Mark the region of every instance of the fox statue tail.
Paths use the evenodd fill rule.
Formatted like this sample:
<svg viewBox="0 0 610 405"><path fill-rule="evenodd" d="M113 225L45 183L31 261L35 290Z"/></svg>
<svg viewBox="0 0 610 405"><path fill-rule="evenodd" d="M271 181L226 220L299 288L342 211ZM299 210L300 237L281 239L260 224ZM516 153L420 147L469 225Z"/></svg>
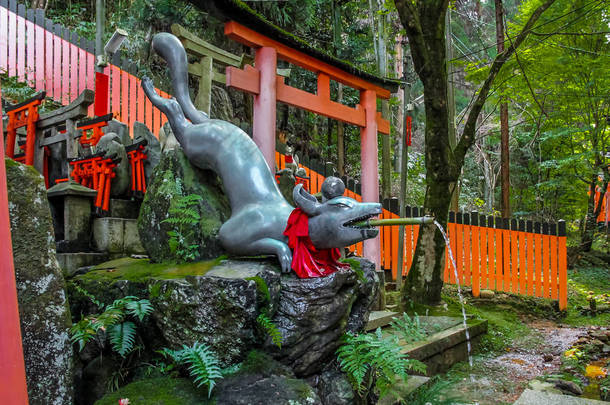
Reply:
<svg viewBox="0 0 610 405"><path fill-rule="evenodd" d="M188 64L186 52L181 42L174 35L167 33L160 33L153 36L152 46L155 52L161 56L168 63L174 95L185 115L193 124L198 124L208 120L207 114L202 111L197 110L190 98L188 86Z"/></svg>

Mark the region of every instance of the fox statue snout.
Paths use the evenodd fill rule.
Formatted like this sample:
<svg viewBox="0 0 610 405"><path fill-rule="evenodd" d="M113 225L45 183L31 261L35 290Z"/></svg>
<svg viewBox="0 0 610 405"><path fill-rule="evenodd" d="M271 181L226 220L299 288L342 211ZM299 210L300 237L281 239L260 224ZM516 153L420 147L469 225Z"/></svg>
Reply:
<svg viewBox="0 0 610 405"><path fill-rule="evenodd" d="M338 195L320 203L299 184L295 188L293 192L294 203L309 216L309 237L316 248L323 249L349 246L367 239L377 237L378 229L371 227L356 227L351 224L366 220L382 213L381 203L362 203L348 197ZM331 180L337 181L341 179L328 178L325 183Z"/></svg>

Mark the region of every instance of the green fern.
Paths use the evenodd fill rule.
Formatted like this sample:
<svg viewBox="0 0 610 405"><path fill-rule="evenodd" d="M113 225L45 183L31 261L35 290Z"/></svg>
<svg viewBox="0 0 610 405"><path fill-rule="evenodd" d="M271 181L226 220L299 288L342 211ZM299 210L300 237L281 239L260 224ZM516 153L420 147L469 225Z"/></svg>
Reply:
<svg viewBox="0 0 610 405"><path fill-rule="evenodd" d="M191 261L196 259L199 246L193 240L195 233L192 229L201 219L199 211L194 207L203 197L193 194L192 194L173 199L168 212L168 218L160 222L172 225L172 229L167 232L168 238L168 244L171 252L176 254L182 261ZM178 192L181 192L181 183L177 183Z"/></svg>
<svg viewBox="0 0 610 405"><path fill-rule="evenodd" d="M386 395L395 383L396 376L406 381L408 371L425 372L425 365L417 360L408 359L406 355L401 352L401 347L396 339L391 337L383 338L379 327L374 334L370 333L357 335L349 332L344 336L344 343L337 351L338 358L340 367L347 375L355 390L362 398L366 397L372 388L373 380L375 381L375 388L380 396Z"/></svg>
<svg viewBox="0 0 610 405"><path fill-rule="evenodd" d="M217 380L223 378L222 372L220 368L218 359L215 353L206 345L202 343L195 342L192 347L185 346L180 350L172 350L164 347L160 352L164 357L173 359L177 364L187 366L189 372L195 384L199 387L203 385L208 386L208 398L210 397Z"/></svg>
<svg viewBox="0 0 610 405"><path fill-rule="evenodd" d="M404 340L405 342L410 343L423 340L427 338L427 332L420 323L419 315L415 314L411 319L407 313L403 313L402 318L395 318L390 324L393 330L397 332Z"/></svg>
<svg viewBox="0 0 610 405"><path fill-rule="evenodd" d="M113 325L108 328L107 331L112 347L121 357L125 357L125 355L132 351L135 343L136 328L135 323L128 321L122 323Z"/></svg>
<svg viewBox="0 0 610 405"><path fill-rule="evenodd" d="M277 327L265 313L261 313L257 318L257 322L266 332L271 338L273 343L280 349L283 342L283 338L280 331Z"/></svg>
<svg viewBox="0 0 610 405"><path fill-rule="evenodd" d="M71 338L71 342L79 344L79 350L83 350L86 344L98 336L98 331L102 330L106 330L113 350L123 357L134 349L136 330L136 324L130 321L125 321L126 316L129 315L141 321L152 312L152 306L148 300L139 298L134 296L127 296L123 298L115 300L112 304L107 305L103 313L97 314L92 314L84 317L70 328ZM91 294L90 298L95 299Z"/></svg>

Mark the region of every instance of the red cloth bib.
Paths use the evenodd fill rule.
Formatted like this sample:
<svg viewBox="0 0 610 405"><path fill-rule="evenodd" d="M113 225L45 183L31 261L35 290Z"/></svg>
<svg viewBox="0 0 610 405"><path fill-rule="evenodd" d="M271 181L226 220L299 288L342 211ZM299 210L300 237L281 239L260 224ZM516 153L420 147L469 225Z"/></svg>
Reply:
<svg viewBox="0 0 610 405"><path fill-rule="evenodd" d="M342 268L349 268L349 264L341 263L337 261L341 257L339 248L321 249L316 249L309 236L308 225L309 218L300 208L296 208L292 212L288 220L284 235L289 237L288 246L293 250L292 264L292 268L300 278L312 278L325 276L333 273Z"/></svg>

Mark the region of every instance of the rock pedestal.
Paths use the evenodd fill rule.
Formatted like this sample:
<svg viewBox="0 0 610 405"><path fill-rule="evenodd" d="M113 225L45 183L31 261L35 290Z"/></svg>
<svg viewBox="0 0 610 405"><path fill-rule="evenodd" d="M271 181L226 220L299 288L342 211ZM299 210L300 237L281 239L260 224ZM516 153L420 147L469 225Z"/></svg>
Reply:
<svg viewBox="0 0 610 405"><path fill-rule="evenodd" d="M196 260L218 257L224 250L221 246L218 237L218 232L221 226L230 216L230 206L228 200L221 189L220 180L212 171L204 171L192 166L180 148L176 148L163 153L159 165L155 168L152 182L148 185L146 194L142 204L138 221L138 227L142 243L153 262L176 261L179 257L176 252L170 249L168 231L176 230L175 226L163 221L169 217L169 213L173 201L177 201L182 197L194 194L202 197L198 203L191 207L199 213L201 219L198 223L184 224L181 230L182 235L189 235L188 244L198 244Z"/></svg>
<svg viewBox="0 0 610 405"><path fill-rule="evenodd" d="M56 258L54 231L43 178L33 167L20 164L10 159L5 159L7 174L9 209L15 270L29 401L30 405L63 405L72 403L73 393L72 346L69 341L70 313L66 301L64 280Z"/></svg>

